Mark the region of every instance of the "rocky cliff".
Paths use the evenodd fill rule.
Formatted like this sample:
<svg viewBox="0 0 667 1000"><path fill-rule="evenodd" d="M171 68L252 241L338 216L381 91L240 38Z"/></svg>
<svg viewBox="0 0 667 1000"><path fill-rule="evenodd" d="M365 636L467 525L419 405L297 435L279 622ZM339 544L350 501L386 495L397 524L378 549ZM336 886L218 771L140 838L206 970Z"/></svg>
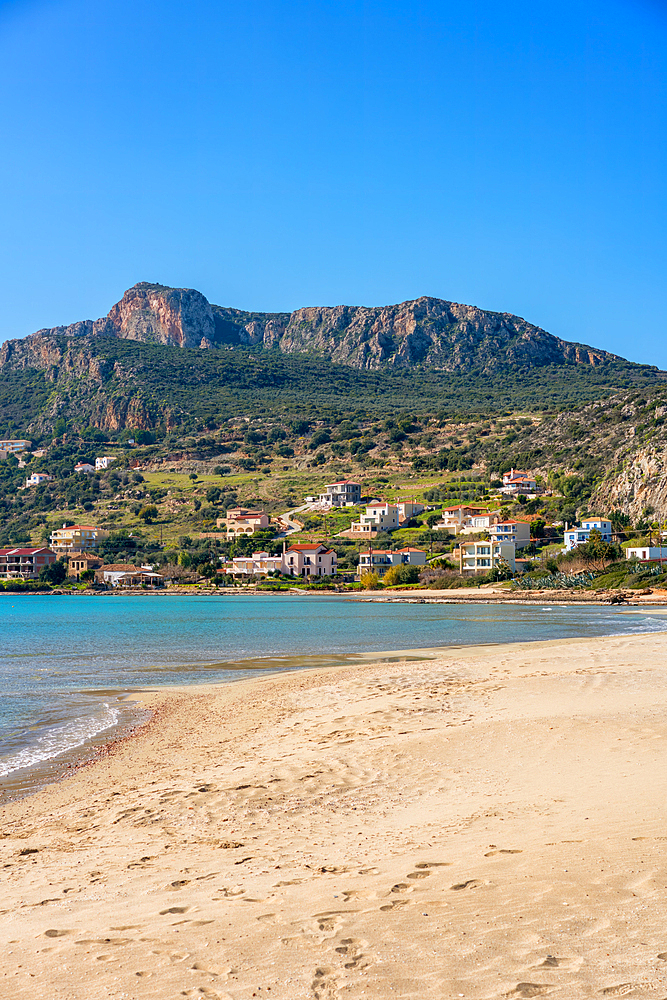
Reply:
<svg viewBox="0 0 667 1000"><path fill-rule="evenodd" d="M40 331L22 340L8 341L0 352L0 367L48 369L66 363L71 344L85 341L93 355L96 337L148 342L180 348L253 347L276 349L285 354L309 353L361 370L402 369L420 366L442 372L497 371L503 368L522 369L551 365L582 365L592 367L623 360L604 351L561 340L521 318L428 297L385 307L338 306L301 308L292 313L252 313L213 305L198 291L141 282L128 290L104 318Z"/></svg>

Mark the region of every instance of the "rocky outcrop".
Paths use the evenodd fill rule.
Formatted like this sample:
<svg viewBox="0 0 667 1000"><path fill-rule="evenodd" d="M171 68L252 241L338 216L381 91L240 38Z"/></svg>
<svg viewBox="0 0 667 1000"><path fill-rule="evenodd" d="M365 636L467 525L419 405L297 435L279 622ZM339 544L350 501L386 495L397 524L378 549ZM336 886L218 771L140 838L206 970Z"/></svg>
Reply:
<svg viewBox="0 0 667 1000"><path fill-rule="evenodd" d="M595 501L601 509L610 510L618 509L627 512L634 524L645 516L650 520L655 519L662 523L667 519L667 447L657 447L642 448L627 458L623 469L602 483L595 494Z"/></svg>
<svg viewBox="0 0 667 1000"><path fill-rule="evenodd" d="M118 338L156 343L183 348L200 348L204 339L210 346L215 339L215 324L211 307L208 301L200 292L190 289L175 289L147 283L139 283L127 291L119 302L113 306L106 318Z"/></svg>
<svg viewBox="0 0 667 1000"><path fill-rule="evenodd" d="M521 318L429 297L383 307L342 306L301 308L292 313L253 313L211 305L201 293L192 289L179 289L141 282L127 291L106 317L40 331L22 340L7 342L0 352L0 367L54 369L64 364L72 345L86 341L94 354L95 338L104 337L154 343L179 348L202 349L251 346L291 353L318 354L335 362L364 370L397 369L422 366L446 372L489 372L505 367L520 369L554 364L595 366L620 359L606 352L561 340Z"/></svg>

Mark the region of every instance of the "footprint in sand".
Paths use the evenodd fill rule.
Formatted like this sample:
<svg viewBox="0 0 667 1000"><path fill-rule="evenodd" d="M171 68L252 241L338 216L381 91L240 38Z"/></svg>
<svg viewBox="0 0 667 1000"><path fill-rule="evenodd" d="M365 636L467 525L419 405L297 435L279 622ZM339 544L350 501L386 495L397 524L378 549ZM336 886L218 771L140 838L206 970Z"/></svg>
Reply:
<svg viewBox="0 0 667 1000"><path fill-rule="evenodd" d="M548 955L544 961L538 966L535 968L551 968L558 967L569 964L571 963L572 959Z"/></svg>
<svg viewBox="0 0 667 1000"><path fill-rule="evenodd" d="M415 869L427 869L441 867L451 866L452 863L448 862L420 862L415 864Z"/></svg>
<svg viewBox="0 0 667 1000"><path fill-rule="evenodd" d="M311 987L315 1000L337 1000L338 995L335 980L331 974L331 970L327 968L318 967L315 972Z"/></svg>
<svg viewBox="0 0 667 1000"><path fill-rule="evenodd" d="M186 906L182 907L175 906L169 908L162 911L159 911L160 915L177 914L182 914L187 913L190 908Z"/></svg>
<svg viewBox="0 0 667 1000"><path fill-rule="evenodd" d="M427 878L432 874L430 871L418 871L409 873L406 877L408 879L415 880L419 880Z"/></svg>
<svg viewBox="0 0 667 1000"><path fill-rule="evenodd" d="M532 998L545 995L552 991L554 987L547 984L540 984L523 982L518 984L515 988L508 993L504 994L505 997Z"/></svg>
<svg viewBox="0 0 667 1000"><path fill-rule="evenodd" d="M492 857L496 855L510 855L514 854L523 853L523 851L519 849L496 849L485 853L484 857Z"/></svg>
<svg viewBox="0 0 667 1000"><path fill-rule="evenodd" d="M476 879L470 879L465 882L452 885L450 888L454 891L459 891L467 889L477 888L483 884L482 880Z"/></svg>
<svg viewBox="0 0 667 1000"><path fill-rule="evenodd" d="M66 929L49 929L44 932L44 936L51 938L56 938L65 936L74 932Z"/></svg>
<svg viewBox="0 0 667 1000"><path fill-rule="evenodd" d="M638 988L637 984L629 983L624 983L605 988L599 991L602 996L612 997L621 996L625 996L633 992Z"/></svg>
<svg viewBox="0 0 667 1000"><path fill-rule="evenodd" d="M408 905L408 900L395 900L390 903L380 906L380 911L385 912L404 907Z"/></svg>

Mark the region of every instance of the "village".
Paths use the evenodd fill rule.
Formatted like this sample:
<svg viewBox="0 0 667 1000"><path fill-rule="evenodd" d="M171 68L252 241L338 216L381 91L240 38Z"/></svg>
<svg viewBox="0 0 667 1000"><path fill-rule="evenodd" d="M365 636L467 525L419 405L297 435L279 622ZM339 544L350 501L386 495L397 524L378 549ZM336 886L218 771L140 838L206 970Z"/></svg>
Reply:
<svg viewBox="0 0 667 1000"><path fill-rule="evenodd" d="M511 468L503 473L494 494L477 501L445 503L433 498L428 490L422 498L370 495L364 482L346 478L327 483L287 511L268 511L259 506L230 505L215 522L214 529L201 534L200 543L209 542L208 559L197 569L185 551L172 560L161 553L167 546L154 544L155 555L143 560L114 559L112 527L66 521L52 530L43 545L19 545L0 547L0 581L36 581L101 590L158 589L188 585L251 587L261 583L305 586L408 587L424 584L455 587L467 582L515 581L545 564L555 573L557 559L590 551L592 540L609 553L608 563L617 555L634 563L662 567L667 550L661 530L630 542L609 517L588 516L575 523L545 521L540 503L548 489L530 471ZM92 462L77 462L72 469L76 476L89 477L109 472L117 456L101 455ZM0 441L0 459L14 456L22 467L31 442L18 439ZM26 476L24 490L39 488L53 479L47 470ZM149 524L157 514L157 508L144 508L144 520ZM227 544L228 553L215 554L212 545ZM343 525L335 518L350 511L351 515ZM325 528L317 538L311 529L318 524ZM412 544L415 531L422 544Z"/></svg>

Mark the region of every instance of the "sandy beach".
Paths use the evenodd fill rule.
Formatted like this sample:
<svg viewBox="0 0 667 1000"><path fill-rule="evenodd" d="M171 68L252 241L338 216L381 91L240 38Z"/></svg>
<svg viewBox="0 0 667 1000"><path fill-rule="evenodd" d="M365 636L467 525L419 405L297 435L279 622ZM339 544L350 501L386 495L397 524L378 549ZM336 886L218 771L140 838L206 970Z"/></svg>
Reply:
<svg viewBox="0 0 667 1000"><path fill-rule="evenodd" d="M431 660L372 663L280 675L215 687L162 691L145 697L157 711L150 725L71 777L2 808L1 997L56 1000L163 998L334 1000L346 998L647 997L667 997L667 633L646 635L442 650Z"/></svg>

